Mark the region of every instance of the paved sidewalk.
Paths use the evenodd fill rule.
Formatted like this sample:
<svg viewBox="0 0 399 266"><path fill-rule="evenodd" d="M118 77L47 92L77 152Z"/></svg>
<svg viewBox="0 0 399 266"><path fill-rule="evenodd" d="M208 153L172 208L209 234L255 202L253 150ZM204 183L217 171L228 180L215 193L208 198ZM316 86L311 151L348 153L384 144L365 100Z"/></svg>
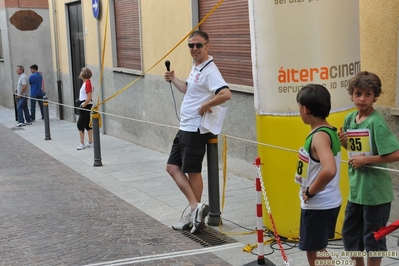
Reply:
<svg viewBox="0 0 399 266"><path fill-rule="evenodd" d="M51 140L45 140L44 122L39 120L33 123L33 125L20 128L14 128L15 123L14 110L0 107L0 122L31 143L55 159L129 203L169 227L179 219L183 210L186 206L186 200L174 182L165 171L165 165L168 155L107 135L100 135L101 141L101 154L103 166L99 167L93 167L94 157L93 147L78 151L76 148L79 143L78 131L75 124L70 122L57 119L55 115L55 106L50 105L50 126ZM246 230L235 225L235 223L245 228L256 229L256 197L254 181L228 174L224 211L222 215L224 232L246 232ZM242 243L241 247L215 252L213 253L233 265L243 265L247 264L256 265L257 256L241 250L248 244L255 245L257 241L256 234L246 235L227 235ZM306 255L296 247L292 248L284 244L290 265L307 265ZM269 260L276 265L285 265L276 244L272 249L268 244L264 250ZM388 239L390 251L398 251L396 234L392 234ZM203 202L208 202L207 181L207 171L206 166L203 170L204 184ZM383 265L398 265L398 261L384 258ZM337 249L329 249L335 252L342 251L341 241L334 241L332 245L337 245ZM222 186L222 179L219 185Z"/></svg>
<svg viewBox="0 0 399 266"><path fill-rule="evenodd" d="M67 265L115 265L114 261L129 261L125 265L152 265L156 266L175 265L208 265L229 266L230 264L210 252L213 247L206 249L196 242L166 226L50 156L4 126L0 123L0 196L1 200L0 209L1 216L0 231L0 265L62 266ZM226 244L222 248L237 247L238 243Z"/></svg>

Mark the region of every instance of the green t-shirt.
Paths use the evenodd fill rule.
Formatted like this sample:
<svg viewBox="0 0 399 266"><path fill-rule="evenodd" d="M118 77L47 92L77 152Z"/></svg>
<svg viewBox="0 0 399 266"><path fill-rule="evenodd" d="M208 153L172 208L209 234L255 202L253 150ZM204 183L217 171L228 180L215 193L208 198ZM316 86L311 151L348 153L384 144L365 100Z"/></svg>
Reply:
<svg viewBox="0 0 399 266"><path fill-rule="evenodd" d="M377 205L387 203L393 201L394 199L392 184L391 178L387 170L376 169L368 167L363 167L356 169L349 165L348 168L350 191L348 200L353 203L365 205ZM343 131L347 131L349 129L368 129L370 132L370 147L373 155L386 155L399 150L399 143L395 136L390 130L381 114L375 110L367 119L357 125L355 121L358 111L350 112L345 118L343 127ZM374 164L373 166L387 167L387 164Z"/></svg>

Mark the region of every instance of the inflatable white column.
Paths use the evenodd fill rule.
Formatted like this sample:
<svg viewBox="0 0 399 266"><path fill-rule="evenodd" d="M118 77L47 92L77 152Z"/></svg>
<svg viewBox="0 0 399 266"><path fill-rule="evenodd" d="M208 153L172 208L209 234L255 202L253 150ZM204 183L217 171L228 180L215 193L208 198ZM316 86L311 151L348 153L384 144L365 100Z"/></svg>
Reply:
<svg viewBox="0 0 399 266"><path fill-rule="evenodd" d="M255 105L257 120L257 136L259 142L293 150L297 150L302 145L310 129L300 118L296 101L296 95L300 88L309 83L320 83L329 89L332 99L332 109L328 121L338 128L343 124L344 117L353 106L346 89L348 80L360 70L359 7L359 0L249 0L254 90ZM263 177L278 231L282 236L295 238L299 237L299 218L300 214L299 187L293 180L297 161L297 154L286 150L259 145L259 155L264 164ZM344 199L336 231L341 231L343 214L348 191L346 167L341 167L342 191ZM270 228L269 220L265 218L265 224Z"/></svg>

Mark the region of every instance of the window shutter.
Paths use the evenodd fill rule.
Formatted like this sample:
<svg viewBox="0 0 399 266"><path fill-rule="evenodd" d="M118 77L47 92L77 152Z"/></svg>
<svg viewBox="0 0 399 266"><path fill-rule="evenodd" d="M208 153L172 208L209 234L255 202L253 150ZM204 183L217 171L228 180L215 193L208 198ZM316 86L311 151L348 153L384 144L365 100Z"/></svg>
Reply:
<svg viewBox="0 0 399 266"><path fill-rule="evenodd" d="M116 38L117 58L117 66L123 68L138 70L142 70L141 67L141 57L140 34L140 28L139 11L138 0L120 0L114 1L115 19Z"/></svg>
<svg viewBox="0 0 399 266"><path fill-rule="evenodd" d="M199 28L208 33L210 40L210 50L209 54L213 56L215 62L227 83L240 85L253 86L250 35L249 15L248 6L248 0L229 0L223 2L219 7ZM199 19L201 20L219 1L217 0L199 0Z"/></svg>

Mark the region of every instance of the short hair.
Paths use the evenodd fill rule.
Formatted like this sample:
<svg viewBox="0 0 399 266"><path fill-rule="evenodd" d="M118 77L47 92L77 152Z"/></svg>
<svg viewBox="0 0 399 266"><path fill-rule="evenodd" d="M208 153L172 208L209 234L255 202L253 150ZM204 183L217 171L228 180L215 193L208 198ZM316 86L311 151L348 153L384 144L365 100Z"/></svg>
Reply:
<svg viewBox="0 0 399 266"><path fill-rule="evenodd" d="M209 37L207 33L203 31L200 30L192 32L190 36L188 37L191 38L198 35L199 36L200 36L205 39L206 42L209 42Z"/></svg>
<svg viewBox="0 0 399 266"><path fill-rule="evenodd" d="M380 78L374 73L366 71L361 71L351 78L347 89L349 94L352 96L355 88L357 88L361 90L368 89L372 89L374 94L376 98L380 96L382 92L382 88L381 90L382 84Z"/></svg>
<svg viewBox="0 0 399 266"><path fill-rule="evenodd" d="M33 69L37 71L38 70L38 66L35 64L33 65L32 66L31 64L30 69Z"/></svg>
<svg viewBox="0 0 399 266"><path fill-rule="evenodd" d="M16 67L22 70L23 73L24 71L24 67L21 65L20 65Z"/></svg>
<svg viewBox="0 0 399 266"><path fill-rule="evenodd" d="M328 90L325 86L318 84L308 84L300 89L298 93L296 98L297 102L304 106L306 106L314 117L319 117L323 119L329 116L331 108L331 96Z"/></svg>
<svg viewBox="0 0 399 266"><path fill-rule="evenodd" d="M90 69L86 67L83 67L81 70L79 77L82 78L86 79L90 79L92 77L92 73Z"/></svg>

